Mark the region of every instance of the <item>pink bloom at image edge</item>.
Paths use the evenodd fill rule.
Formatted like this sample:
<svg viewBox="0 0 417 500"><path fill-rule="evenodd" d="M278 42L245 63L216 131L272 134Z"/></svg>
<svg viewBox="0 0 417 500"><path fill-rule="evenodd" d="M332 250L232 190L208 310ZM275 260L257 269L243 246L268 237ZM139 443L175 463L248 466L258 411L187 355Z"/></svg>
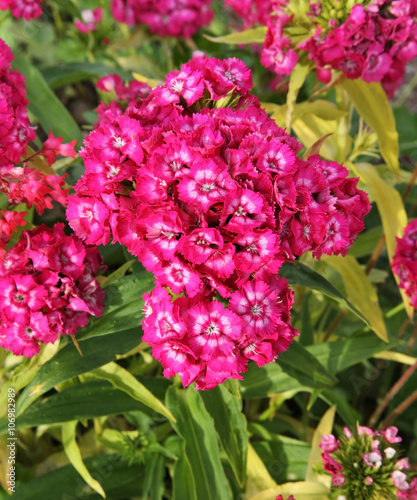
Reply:
<svg viewBox="0 0 417 500"><path fill-rule="evenodd" d="M414 221L409 222L404 231L403 237L399 238L397 236L397 244L392 263L392 268L394 272L398 277L399 281L399 287L405 290L406 294L411 298L410 302L413 307L417 308L417 269L415 256L417 252L417 219L412 220Z"/></svg>
<svg viewBox="0 0 417 500"><path fill-rule="evenodd" d="M252 75L243 62L233 58L225 60L198 56L166 76L165 84L156 88L125 86L119 77L110 74L97 84L101 91L113 91L123 100L123 108L116 102L98 107L99 121L86 139L80 153L87 169L68 200L67 218L75 233L88 244L106 244L111 240L122 244L154 274L156 287L145 299L144 340L151 345L153 356L163 364L165 377L180 374L184 387L195 381L198 389L209 389L229 378L241 379L251 359L260 367L272 361L288 348L297 332L289 322L293 294L284 278L277 275L282 264L310 250L317 259L323 254L345 254L364 225L363 218L371 209L366 194L356 188L358 179L348 178L346 169L335 162L326 162L316 155L304 160L296 156L303 146L282 129L261 109L257 98L248 94L252 86ZM235 103L233 108L211 106L192 113L188 109L206 97L215 102L228 96ZM178 298L173 300L167 288Z"/></svg>
<svg viewBox="0 0 417 500"><path fill-rule="evenodd" d="M6 251L0 259L0 346L18 355L31 357L39 352L41 344L54 343L60 335L74 334L80 327L87 325L90 315L101 316L104 305L104 293L95 277L101 266L102 260L97 248L85 245L76 235L65 236L63 223L57 223L51 228L41 225L34 229L23 232L17 244Z"/></svg>
<svg viewBox="0 0 417 500"><path fill-rule="evenodd" d="M41 4L43 0L0 0L0 9L5 11L8 7L15 18L23 18L27 21L41 17L42 11Z"/></svg>

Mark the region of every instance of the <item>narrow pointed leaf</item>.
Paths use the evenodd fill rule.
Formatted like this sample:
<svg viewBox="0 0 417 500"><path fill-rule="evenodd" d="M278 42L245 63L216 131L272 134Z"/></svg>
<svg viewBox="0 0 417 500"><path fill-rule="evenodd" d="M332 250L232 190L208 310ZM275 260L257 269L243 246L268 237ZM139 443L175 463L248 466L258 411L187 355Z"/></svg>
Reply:
<svg viewBox="0 0 417 500"><path fill-rule="evenodd" d="M83 139L81 131L73 118L69 113L50 88L37 68L31 64L22 56L16 55L13 61L13 66L19 70L24 75L26 82L27 98L29 101L29 109L41 124L44 131L48 134L50 130L57 136L62 137L66 143L76 139L79 148Z"/></svg>
<svg viewBox="0 0 417 500"><path fill-rule="evenodd" d="M288 134L291 129L292 122L292 118L298 94L308 74L309 70L308 64L303 64L299 62L294 68L291 73L289 81L289 85L286 102L287 107L286 110L285 123Z"/></svg>
<svg viewBox="0 0 417 500"><path fill-rule="evenodd" d="M207 35L204 35L205 38L212 42L217 43L221 43L231 45L236 45L258 43L263 43L266 36L267 28L263 26L262 27L252 28L244 31L232 33L228 35L216 37L212 37Z"/></svg>
<svg viewBox="0 0 417 500"><path fill-rule="evenodd" d="M251 444L250 443L248 449L247 472L247 478L246 493L248 497L252 496L267 489L274 488L277 486L275 481L271 476L267 468Z"/></svg>
<svg viewBox="0 0 417 500"><path fill-rule="evenodd" d="M295 284L305 286L321 292L325 295L331 298L350 310L369 326L370 326L367 320L359 310L345 297L327 280L317 272L298 261L296 264L284 263L280 271L280 275L288 280L289 284Z"/></svg>
<svg viewBox="0 0 417 500"><path fill-rule="evenodd" d="M249 500L272 500L278 495L282 495L285 500L291 495L295 495L296 500L328 500L329 489L319 483L311 481L302 481L298 482L290 482L264 491L250 498Z"/></svg>
<svg viewBox="0 0 417 500"><path fill-rule="evenodd" d="M348 93L350 98L358 112L369 126L374 130L378 137L381 154L391 171L398 176L399 172L399 155L398 134L396 130L395 118L386 94L379 82L375 82L367 83L360 79L347 79L343 81L342 86Z"/></svg>
<svg viewBox="0 0 417 500"><path fill-rule="evenodd" d="M151 408L171 420L175 420L171 412L142 384L128 371L116 363L115 362L111 362L92 371L89 374L95 377L109 381L114 387L127 393L131 397Z"/></svg>
<svg viewBox="0 0 417 500"><path fill-rule="evenodd" d="M215 428L221 444L228 458L237 480L242 488L245 482L248 440L246 419L242 411L242 400L229 392L224 385L220 385L209 391L202 391L201 396L208 412L211 416L213 420Z"/></svg>
<svg viewBox="0 0 417 500"><path fill-rule="evenodd" d="M321 457L322 451L319 446L322 440L322 435L327 435L332 433L333 425L336 412L336 406L334 405L328 409L321 419L320 422L316 428L313 435L311 452L306 474L306 481L313 481L317 480L330 489L331 477L328 475L321 477L317 477L317 475L314 471L314 467L321 464Z"/></svg>
<svg viewBox="0 0 417 500"><path fill-rule="evenodd" d="M83 462L81 453L76 441L76 431L77 421L72 421L62 424L62 441L64 450L69 460L74 467L83 479L91 488L97 492L105 499L106 495L102 487L98 481L93 478Z"/></svg>
<svg viewBox="0 0 417 500"><path fill-rule="evenodd" d="M366 187L371 196L376 202L383 226L389 260L392 261L396 246L396 237L402 237L405 228L407 224L407 215L400 195L398 191L383 180L379 175L375 167L368 163L348 163L349 167L359 175L361 179L366 185ZM404 290L400 289L407 314L411 318L414 310L410 304L410 299L406 294ZM394 273L394 277L399 283L399 278Z"/></svg>
<svg viewBox="0 0 417 500"><path fill-rule="evenodd" d="M212 421L198 392L192 386L185 390L170 387L167 392L166 405L176 419L176 423L172 424L177 434L184 439L185 453L193 475L198 493L198 500L232 500L232 496L221 462L217 435Z"/></svg>
<svg viewBox="0 0 417 500"><path fill-rule="evenodd" d="M367 320L373 331L384 341L388 341L388 335L385 324L382 311L378 304L378 297L374 288L370 282L363 269L354 257L348 255L344 257L340 256L323 256L323 261L327 263L337 271L342 277L347 297L350 301L361 313Z"/></svg>
<svg viewBox="0 0 417 500"><path fill-rule="evenodd" d="M174 467L173 482L173 500L198 500L199 498L197 494L195 481L194 480L192 468L185 453L182 453Z"/></svg>

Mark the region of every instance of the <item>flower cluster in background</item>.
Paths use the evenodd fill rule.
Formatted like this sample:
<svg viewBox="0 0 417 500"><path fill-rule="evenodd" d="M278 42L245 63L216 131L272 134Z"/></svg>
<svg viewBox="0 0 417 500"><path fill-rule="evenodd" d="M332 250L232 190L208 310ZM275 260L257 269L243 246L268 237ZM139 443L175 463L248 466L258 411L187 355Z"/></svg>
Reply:
<svg viewBox="0 0 417 500"><path fill-rule="evenodd" d="M202 26L210 24L213 14L210 8L211 0L111 0L111 9L114 17L117 21L126 23L130 25L141 24L143 23L149 26L151 32L160 36L183 37L187 38L193 36Z"/></svg>
<svg viewBox="0 0 417 500"><path fill-rule="evenodd" d="M35 131L31 128L27 112L28 102L26 98L25 81L23 75L16 71L11 69L11 63L14 57L11 52L8 46L0 38L0 150L0 165L1 167L11 163L18 163L23 155L26 151L26 146L35 139Z"/></svg>
<svg viewBox="0 0 417 500"><path fill-rule="evenodd" d="M405 290L407 295L411 298L411 304L413 307L417 307L417 263L416 259L417 251L417 219L415 219L409 223L405 229L404 236L401 238L397 238L397 245L392 264L393 271L398 275L400 281L399 286Z"/></svg>
<svg viewBox="0 0 417 500"><path fill-rule="evenodd" d="M247 95L252 85L251 73L241 61L197 58L167 75L165 84L150 91L146 88L122 108L117 102L100 108L97 127L86 139L80 154L84 158L86 171L68 200L67 218L74 231L89 244L121 243L155 275L157 286L145 303L144 338L153 348L153 355L162 362L167 377L179 372L185 386L195 381L200 389L213 387L228 378L239 378L251 359L260 366L271 361L288 347L296 333L289 321L292 293L277 273L282 263L309 250L318 258L323 254L345 254L364 225L363 217L371 210L366 194L356 188L357 179L347 177L348 171L337 163L323 161L317 154L305 160L297 156L302 146L267 116L256 97ZM107 77L98 86L123 93L126 89L117 78Z"/></svg>
<svg viewBox="0 0 417 500"><path fill-rule="evenodd" d="M279 75L289 75L300 57L307 57L313 61L319 79L326 83L330 81L332 69L340 70L349 79L361 78L367 82L381 82L389 98L402 83L406 64L417 56L417 2L413 0L367 0L360 2L353 2L349 0L337 0L310 2L304 0L296 7L285 0L262 2L251 1L247 9L241 9L242 2L228 0L228 4L244 17L245 26L257 22L268 25L268 29L261 57L262 64ZM269 17L265 23L266 6L271 7Z"/></svg>
<svg viewBox="0 0 417 500"><path fill-rule="evenodd" d="M61 177L53 174L45 174L27 164L25 157L28 144L35 139L35 133L30 124L27 112L28 102L26 98L25 81L23 75L16 71L11 70L11 63L13 56L8 46L0 38L0 188L0 192L7 196L8 210L4 211L0 210L0 260L3 255L6 247L17 227L25 225L24 212L15 212L11 209L21 204L26 204L28 208L34 205L38 213L42 214L45 208L52 208L52 201L65 205L68 192L64 187L65 176ZM42 155L49 166L55 162L57 156L75 157L75 140L68 144L62 144L62 138L56 137L50 132L49 136L39 151L31 156ZM15 165L22 162L21 166Z"/></svg>
<svg viewBox="0 0 417 500"><path fill-rule="evenodd" d="M19 242L7 251L0 264L0 346L16 354L31 357L39 352L41 343L54 343L60 335L74 334L78 328L86 325L90 315L101 316L104 305L104 293L95 277L102 262L101 257L96 247L87 246L75 235L67 236L64 232L64 224L58 223L51 228L41 225L36 228L22 233Z"/></svg>
<svg viewBox="0 0 417 500"><path fill-rule="evenodd" d="M42 0L0 0L0 10L10 9L10 11L15 18L23 18L28 21L31 19L35 19L40 17L42 13L42 8L41 6Z"/></svg>
<svg viewBox="0 0 417 500"><path fill-rule="evenodd" d="M320 447L323 451L322 456L322 461L325 471L332 475L333 489L339 500L368 500L381 497L379 495L382 491L385 499L417 499L417 479L409 480L406 472L410 467L408 459L400 457L398 445L402 440L396 427L389 427L383 431L374 431L368 427L358 426L354 435L347 427L338 441L334 435L323 435Z"/></svg>

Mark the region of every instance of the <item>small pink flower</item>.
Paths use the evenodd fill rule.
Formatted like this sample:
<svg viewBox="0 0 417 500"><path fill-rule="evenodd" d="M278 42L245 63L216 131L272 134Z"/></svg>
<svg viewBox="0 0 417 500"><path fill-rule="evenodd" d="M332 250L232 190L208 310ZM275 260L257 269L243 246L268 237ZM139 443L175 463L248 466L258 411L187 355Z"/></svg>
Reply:
<svg viewBox="0 0 417 500"><path fill-rule="evenodd" d="M97 24L101 22L103 11L103 7L99 7L95 9L87 9L81 11L81 15L82 21L80 19L76 19L74 23L75 27L80 31L85 34L91 31L95 31L97 28Z"/></svg>
<svg viewBox="0 0 417 500"><path fill-rule="evenodd" d="M377 450L374 450L374 451L366 453L363 454L362 457L367 466L374 467L378 467L381 465L382 461L382 457L381 453Z"/></svg>
<svg viewBox="0 0 417 500"><path fill-rule="evenodd" d="M333 485L338 486L342 486L345 484L346 480L345 476L342 474L335 474L334 476L333 474L332 481Z"/></svg>
<svg viewBox="0 0 417 500"><path fill-rule="evenodd" d="M340 445L340 442L332 435L322 435L322 440L319 446L323 451L330 453L336 452Z"/></svg>
<svg viewBox="0 0 417 500"><path fill-rule="evenodd" d="M407 475L399 470L395 470L391 475L394 484L398 489L403 490L407 490L411 487L410 486L407 481Z"/></svg>

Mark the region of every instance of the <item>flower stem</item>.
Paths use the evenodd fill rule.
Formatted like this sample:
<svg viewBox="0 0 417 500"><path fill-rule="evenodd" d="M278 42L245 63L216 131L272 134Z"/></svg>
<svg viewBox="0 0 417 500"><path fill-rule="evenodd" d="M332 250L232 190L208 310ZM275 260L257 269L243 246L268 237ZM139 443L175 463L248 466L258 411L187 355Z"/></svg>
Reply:
<svg viewBox="0 0 417 500"><path fill-rule="evenodd" d="M415 371L417 368L417 360L414 364L407 369L386 395L383 400L378 406L370 418L368 423L369 427L373 427L376 422L381 415L392 399L398 392Z"/></svg>
<svg viewBox="0 0 417 500"><path fill-rule="evenodd" d="M389 426L398 416L410 406L413 402L417 400L417 391L414 392L398 406L389 416L389 417L382 422L381 427L385 428Z"/></svg>

